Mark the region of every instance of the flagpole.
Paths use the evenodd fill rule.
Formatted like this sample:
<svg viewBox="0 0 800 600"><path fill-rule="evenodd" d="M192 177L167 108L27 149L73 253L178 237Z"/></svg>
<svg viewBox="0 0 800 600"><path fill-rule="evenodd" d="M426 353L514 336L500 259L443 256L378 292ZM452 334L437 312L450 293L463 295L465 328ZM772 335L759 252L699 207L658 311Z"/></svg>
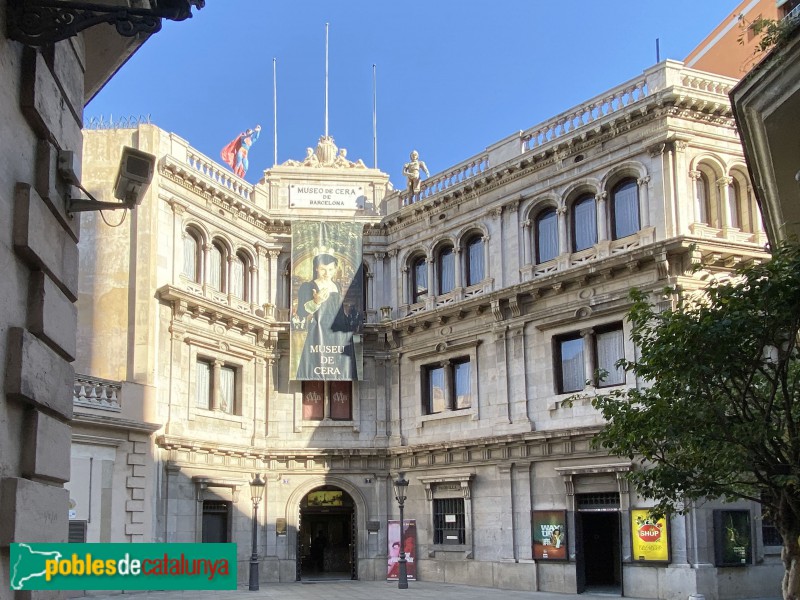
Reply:
<svg viewBox="0 0 800 600"><path fill-rule="evenodd" d="M373 160L374 168L378 169L377 158L377 108L376 75L376 65L373 64L373 136Z"/></svg>
<svg viewBox="0 0 800 600"><path fill-rule="evenodd" d="M325 137L328 137L328 55L329 23L325 23L325 28L325 96L325 126L324 131Z"/></svg>
<svg viewBox="0 0 800 600"><path fill-rule="evenodd" d="M278 162L278 144L277 121L277 87L276 64L276 59L274 56L273 61L273 96L274 118L274 124L273 128L274 134L274 165L277 166Z"/></svg>

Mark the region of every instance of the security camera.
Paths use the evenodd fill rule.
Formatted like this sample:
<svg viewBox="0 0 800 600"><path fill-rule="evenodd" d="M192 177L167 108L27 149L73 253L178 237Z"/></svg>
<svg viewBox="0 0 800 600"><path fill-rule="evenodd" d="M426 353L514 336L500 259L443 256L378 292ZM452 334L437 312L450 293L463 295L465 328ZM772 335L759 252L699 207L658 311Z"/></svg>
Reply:
<svg viewBox="0 0 800 600"><path fill-rule="evenodd" d="M122 202L115 202L98 201L82 186L79 180L75 154L70 151L60 151L58 164L59 172L64 180L80 189L87 195L89 199L67 199L67 212L71 213L78 212L100 210L133 209L141 203L154 174L156 159L154 155L130 147L124 146L122 152L118 171L113 191L114 197Z"/></svg>
<svg viewBox="0 0 800 600"><path fill-rule="evenodd" d="M151 154L126 146L123 149L114 189L114 196L123 202L126 208L133 208L141 203L144 193L152 180L155 164L155 156Z"/></svg>

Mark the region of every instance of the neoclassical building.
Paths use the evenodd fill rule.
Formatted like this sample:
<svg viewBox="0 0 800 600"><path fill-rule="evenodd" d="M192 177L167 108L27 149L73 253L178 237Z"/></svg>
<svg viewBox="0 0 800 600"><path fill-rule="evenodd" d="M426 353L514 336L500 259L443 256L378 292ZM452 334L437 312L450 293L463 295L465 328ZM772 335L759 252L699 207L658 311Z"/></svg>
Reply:
<svg viewBox="0 0 800 600"><path fill-rule="evenodd" d="M384 580L390 559L390 522L399 518L391 482L401 472L409 482L404 518L414 520L414 568L419 579L516 589L564 592L611 590L626 596L668 599L703 593L709 599L777 594L782 570L775 538L755 504L707 502L660 524L645 523L639 511L648 507L623 476L640 463L606 455L590 444L603 422L588 401L563 402L577 393L645 385L615 367L616 360L637 357L625 316L632 286L647 291L666 308L745 262L766 260L765 239L726 94L736 81L664 61L623 84L422 180L419 190L392 190L386 173L336 157L334 140L322 137L312 158L269 167L255 186L243 181L175 135L150 125L85 132L85 186L99 194L108 184L123 144L157 155L156 177L144 202L121 223L119 214L82 222L76 402L71 490L75 533L91 541L238 542L241 580L246 579L253 511L248 484L255 472L266 476L265 496L257 511L258 556L262 581L290 581L326 577ZM360 324L353 337L359 375L350 380L297 380L289 348L305 335L294 290L305 278L293 261L293 236L302 223L359 223L360 265L338 265L334 280L357 284ZM356 202L321 201L337 190L356 190ZM663 556L640 548L657 537ZM311 552L318 533L327 541L321 555ZM665 297L667 285L680 291Z"/></svg>

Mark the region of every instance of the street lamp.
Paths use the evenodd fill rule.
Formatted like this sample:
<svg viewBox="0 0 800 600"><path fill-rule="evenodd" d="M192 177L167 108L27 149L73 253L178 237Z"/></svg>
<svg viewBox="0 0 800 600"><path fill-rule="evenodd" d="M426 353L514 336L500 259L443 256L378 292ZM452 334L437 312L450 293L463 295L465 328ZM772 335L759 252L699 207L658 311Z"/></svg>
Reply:
<svg viewBox="0 0 800 600"><path fill-rule="evenodd" d="M398 473L397 479L393 483L395 497L399 506L400 530L400 551L398 563L399 568L398 581L398 589L408 589L407 570L405 548L404 508L404 503L406 499L406 489L409 485L409 481L405 479L403 473Z"/></svg>
<svg viewBox="0 0 800 600"><path fill-rule="evenodd" d="M253 479L249 482L253 507L252 524L252 552L250 561L249 586L250 591L259 591L259 569L257 544L258 522L258 506L262 498L266 482L262 479L261 474L254 474Z"/></svg>

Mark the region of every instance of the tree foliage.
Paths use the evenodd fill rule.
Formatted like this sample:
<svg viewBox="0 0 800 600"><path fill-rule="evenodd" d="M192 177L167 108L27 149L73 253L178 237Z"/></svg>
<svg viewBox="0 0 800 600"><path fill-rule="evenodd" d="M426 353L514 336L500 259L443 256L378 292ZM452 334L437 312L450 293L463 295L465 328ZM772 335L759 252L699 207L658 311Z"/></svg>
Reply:
<svg viewBox="0 0 800 600"><path fill-rule="evenodd" d="M645 294L635 291L629 317L632 327L632 339L641 352L638 361L621 361L624 368L648 383L639 389L622 390L594 397L593 402L608 422L597 438L596 443L617 455L635 458L643 465L629 475L641 494L656 501L656 512L668 513L682 507L684 501L707 498L743 498L761 502L765 514L773 521L784 539L784 598L796 600L800 594L800 357L797 350L800 327L800 246L784 244L775 253L770 262L748 266L727 282L712 282L701 297L683 298L676 309L660 312Z"/></svg>
<svg viewBox="0 0 800 600"><path fill-rule="evenodd" d="M756 54L767 52L787 39L796 24L791 20L778 20L759 17L751 23L747 29L751 30L753 35L760 36L754 52ZM743 45L745 42L745 32L738 37L738 42Z"/></svg>

